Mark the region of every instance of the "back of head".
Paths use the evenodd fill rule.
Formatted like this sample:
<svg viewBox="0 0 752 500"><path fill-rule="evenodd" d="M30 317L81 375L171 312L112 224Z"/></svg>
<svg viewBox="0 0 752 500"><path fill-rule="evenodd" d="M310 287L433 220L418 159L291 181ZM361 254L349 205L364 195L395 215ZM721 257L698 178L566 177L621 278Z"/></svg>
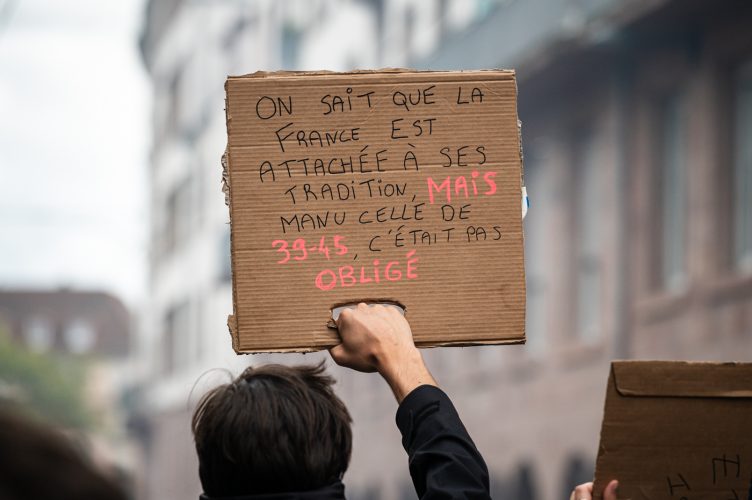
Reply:
<svg viewBox="0 0 752 500"><path fill-rule="evenodd" d="M312 490L320 488L341 478L348 466L351 449L351 419L345 406L332 390L333 379L324 374L324 363L317 366L290 367L279 365L250 367L231 383L217 387L203 397L194 414L192 424L199 461L199 474L204 492L210 496L225 496Z"/></svg>
<svg viewBox="0 0 752 500"><path fill-rule="evenodd" d="M43 499L48 500L125 500L126 496L120 487L97 470L73 445L71 441L59 431L14 411L2 410L0 414L0 498L7 500Z"/></svg>

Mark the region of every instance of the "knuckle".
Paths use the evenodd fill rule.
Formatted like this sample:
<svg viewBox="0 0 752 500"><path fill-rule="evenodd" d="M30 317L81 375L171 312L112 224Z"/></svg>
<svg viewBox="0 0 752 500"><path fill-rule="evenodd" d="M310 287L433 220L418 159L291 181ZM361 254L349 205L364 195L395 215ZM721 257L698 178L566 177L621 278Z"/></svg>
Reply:
<svg viewBox="0 0 752 500"><path fill-rule="evenodd" d="M575 489L575 493L578 495L585 495L589 493L586 483L581 485L578 485Z"/></svg>

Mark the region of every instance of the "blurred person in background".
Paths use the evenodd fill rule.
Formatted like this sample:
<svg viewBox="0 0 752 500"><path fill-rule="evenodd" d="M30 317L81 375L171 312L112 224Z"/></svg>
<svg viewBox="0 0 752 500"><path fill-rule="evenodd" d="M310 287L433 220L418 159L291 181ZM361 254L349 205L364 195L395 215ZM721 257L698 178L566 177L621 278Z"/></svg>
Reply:
<svg viewBox="0 0 752 500"><path fill-rule="evenodd" d="M204 492L202 500L313 499L344 498L344 486L341 481L349 463L351 448L351 418L345 406L332 390L333 379L325 375L322 365L290 367L278 365L250 367L231 383L220 386L209 392L200 402L193 417L193 429L199 461L199 475ZM344 309L337 320L342 343L330 350L331 356L339 365L363 372L378 372L390 386L399 404L396 418L409 459L410 472L418 498L490 498L487 467L447 395L439 389L414 343L408 322L395 308L361 303L354 309Z"/></svg>
<svg viewBox="0 0 752 500"><path fill-rule="evenodd" d="M8 408L0 408L0 500L126 500L126 496L119 486L100 471L96 469L63 433L34 420L18 411Z"/></svg>

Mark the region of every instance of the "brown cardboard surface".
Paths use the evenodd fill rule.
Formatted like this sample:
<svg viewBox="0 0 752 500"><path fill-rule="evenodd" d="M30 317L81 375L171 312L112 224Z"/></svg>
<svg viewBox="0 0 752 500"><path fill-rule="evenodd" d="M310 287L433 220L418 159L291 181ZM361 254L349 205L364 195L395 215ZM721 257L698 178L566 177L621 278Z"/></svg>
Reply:
<svg viewBox="0 0 752 500"><path fill-rule="evenodd" d="M513 71L432 72L386 71L342 73L264 73L228 78L226 104L228 139L223 176L230 207L234 313L228 320L236 352L303 351L323 349L339 343L336 331L328 327L332 308L349 302L386 300L403 305L419 346L524 343L525 288L521 218L521 160L516 101L516 84Z"/></svg>
<svg viewBox="0 0 752 500"><path fill-rule="evenodd" d="M613 361L609 378L596 468L594 491L599 499L606 484L613 479L619 479L619 499L748 499L752 485L752 364L734 363L700 363L653 361Z"/></svg>

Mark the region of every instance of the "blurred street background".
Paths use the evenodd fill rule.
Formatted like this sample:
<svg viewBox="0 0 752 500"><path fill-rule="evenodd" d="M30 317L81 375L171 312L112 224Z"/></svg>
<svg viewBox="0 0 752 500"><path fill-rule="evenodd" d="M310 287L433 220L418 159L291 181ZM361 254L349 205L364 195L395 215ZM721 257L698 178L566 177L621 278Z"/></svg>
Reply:
<svg viewBox="0 0 752 500"><path fill-rule="evenodd" d="M739 0L175 0L93 1L0 0L0 408L17 407L76 436L95 462L121 483L135 500L181 500L198 497L200 490L190 425L191 410L203 392L253 362L316 362L328 354L235 356L225 321L232 310L228 212L221 189L221 158L226 142L223 87L226 76L265 70L438 69L512 68L517 71L526 183L532 204L524 223L527 284L527 345L426 349L426 362L455 404L490 468L493 498L544 500L566 498L574 485L592 479L609 364L612 359L752 360L752 2ZM338 369L328 362L355 423L353 459L344 480L350 499L415 499L394 417L397 403L380 377Z"/></svg>

